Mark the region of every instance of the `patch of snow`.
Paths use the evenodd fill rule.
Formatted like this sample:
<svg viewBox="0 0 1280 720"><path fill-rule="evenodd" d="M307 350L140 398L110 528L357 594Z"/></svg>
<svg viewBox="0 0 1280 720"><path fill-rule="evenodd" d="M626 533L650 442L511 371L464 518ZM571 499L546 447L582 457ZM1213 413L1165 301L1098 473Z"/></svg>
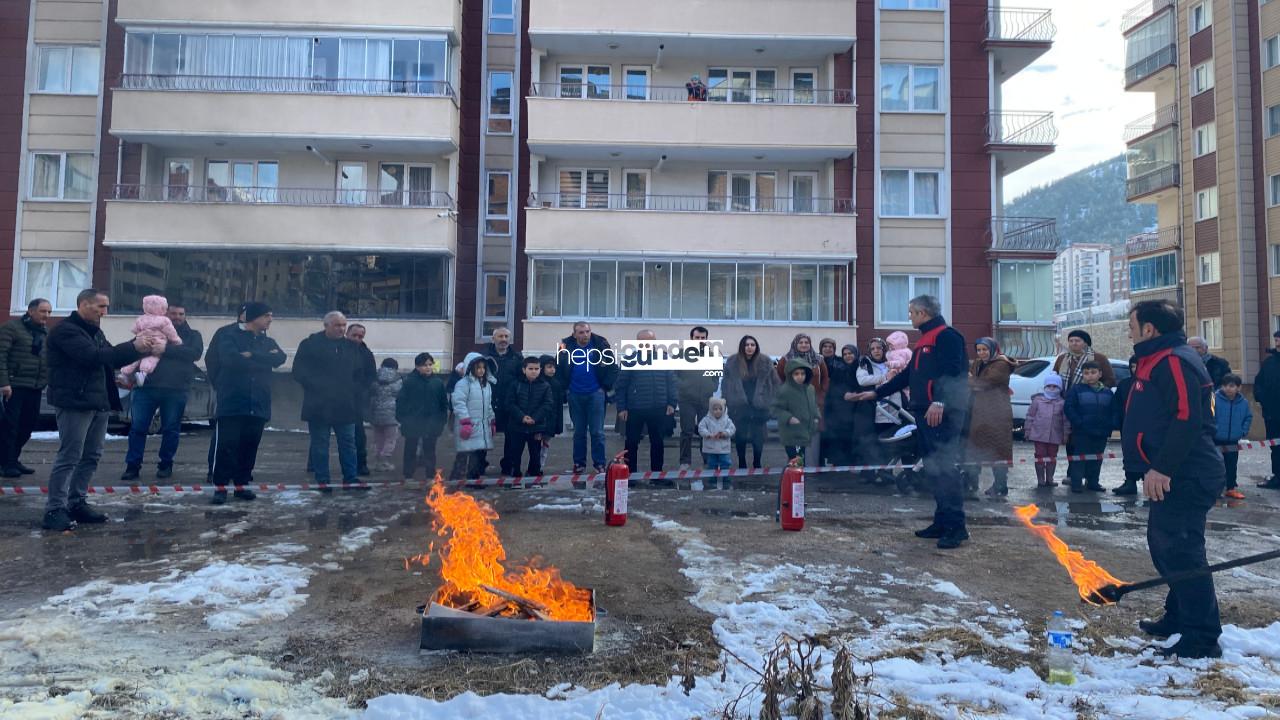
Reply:
<svg viewBox="0 0 1280 720"><path fill-rule="evenodd" d="M958 599L966 599L969 597L953 583L949 581L936 581L929 586L930 589L938 593L954 597Z"/></svg>
<svg viewBox="0 0 1280 720"><path fill-rule="evenodd" d="M316 493L304 493L298 490L287 490L269 494L269 496L275 504L286 506L303 506L311 503L316 497Z"/></svg>
<svg viewBox="0 0 1280 720"><path fill-rule="evenodd" d="M346 533L339 540L339 545L341 549L349 553L357 551L371 544L373 536L387 529L385 525L366 527L357 528Z"/></svg>
<svg viewBox="0 0 1280 720"><path fill-rule="evenodd" d="M58 431L40 431L32 433L30 440L38 442L59 442L60 439ZM105 441L116 441L127 440L127 435L115 435L108 433L105 437Z"/></svg>

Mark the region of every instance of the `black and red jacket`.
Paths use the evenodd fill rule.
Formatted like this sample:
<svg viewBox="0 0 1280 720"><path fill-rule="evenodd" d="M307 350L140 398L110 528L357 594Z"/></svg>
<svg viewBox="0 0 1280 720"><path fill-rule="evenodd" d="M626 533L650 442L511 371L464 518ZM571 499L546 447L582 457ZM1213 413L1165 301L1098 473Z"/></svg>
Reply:
<svg viewBox="0 0 1280 720"><path fill-rule="evenodd" d="M958 331L946 325L945 319L940 316L931 319L918 328L922 335L914 347L912 361L896 376L876 389L877 398L887 397L904 389L910 389L909 407L914 411L924 411L932 402L941 402L947 407L967 411L969 397L968 362L964 337Z"/></svg>
<svg viewBox="0 0 1280 720"><path fill-rule="evenodd" d="M1138 361L1137 373L1126 399L1122 436L1125 471L1143 472L1150 467L1168 476L1194 479L1204 483L1222 483L1225 473L1223 459L1213 440L1216 429L1213 402L1213 383L1196 351L1186 344L1186 335L1177 333L1157 337L1134 345Z"/></svg>

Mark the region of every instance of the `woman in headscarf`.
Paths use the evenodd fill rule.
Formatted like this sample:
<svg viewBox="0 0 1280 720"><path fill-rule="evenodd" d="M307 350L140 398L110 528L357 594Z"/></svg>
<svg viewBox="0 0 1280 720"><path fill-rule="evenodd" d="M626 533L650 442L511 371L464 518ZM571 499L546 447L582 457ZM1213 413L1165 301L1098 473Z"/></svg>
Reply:
<svg viewBox="0 0 1280 720"><path fill-rule="evenodd" d="M972 394L967 451L968 471L974 483L980 478L983 463L1009 463L1012 458L1012 411L1009 387L1011 374L1017 363L1002 354L993 338L984 337L977 340L974 345L976 357L971 363L969 381ZM1008 494L1007 480L1009 468L1007 464L996 464L991 467L994 479L992 486L984 493L989 496L1004 496Z"/></svg>
<svg viewBox="0 0 1280 720"><path fill-rule="evenodd" d="M819 433L825 428L825 401L830 380L829 369L819 351L814 346L811 336L805 333L797 333L792 340L789 351L777 362L776 371L780 384L787 381L785 369L789 361L794 358L804 359L812 368L809 383L814 389L819 412ZM820 433L815 435L806 446L805 458L817 458L819 451Z"/></svg>
<svg viewBox="0 0 1280 720"><path fill-rule="evenodd" d="M852 461L855 404L851 399L858 390L856 376L858 353L856 346L848 343L842 347L840 357L833 356L828 362L830 377L825 404L826 409L825 428L821 434L821 451L823 459L834 465L849 465Z"/></svg>
<svg viewBox="0 0 1280 720"><path fill-rule="evenodd" d="M747 469L746 448L750 443L753 453L753 468L760 469L765 435L765 428L776 391L780 383L773 369L772 361L767 355L763 354L755 337L746 335L741 338L737 353L726 360L721 392L728 406L729 414L738 430L734 438L738 460L738 469Z"/></svg>

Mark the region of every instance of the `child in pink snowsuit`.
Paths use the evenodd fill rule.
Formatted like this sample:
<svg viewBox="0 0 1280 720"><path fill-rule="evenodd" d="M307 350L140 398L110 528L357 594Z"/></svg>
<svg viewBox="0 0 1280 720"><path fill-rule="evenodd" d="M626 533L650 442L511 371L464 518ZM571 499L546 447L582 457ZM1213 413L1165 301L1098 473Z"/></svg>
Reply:
<svg viewBox="0 0 1280 720"><path fill-rule="evenodd" d="M896 331L888 335L887 342L889 349L886 354L886 361L891 372L890 377L897 374L909 364L912 358L912 352L908 347L909 342L906 334L901 331Z"/></svg>
<svg viewBox="0 0 1280 720"><path fill-rule="evenodd" d="M163 349L167 343L181 345L182 341L171 321L167 316L168 305L166 297L153 295L143 297L144 313L138 317L133 326L135 336L154 339L158 348ZM147 375L154 371L159 359L156 355L149 355L144 358L123 368L121 372L126 383L135 380L138 386L143 386Z"/></svg>

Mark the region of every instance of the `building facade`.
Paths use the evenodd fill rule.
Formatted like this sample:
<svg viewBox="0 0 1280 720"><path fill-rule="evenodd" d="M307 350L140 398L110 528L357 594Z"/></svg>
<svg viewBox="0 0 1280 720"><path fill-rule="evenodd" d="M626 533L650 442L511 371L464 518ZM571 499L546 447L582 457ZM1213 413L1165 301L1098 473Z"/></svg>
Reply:
<svg viewBox="0 0 1280 720"><path fill-rule="evenodd" d="M1060 313L1112 302L1112 250L1108 244L1075 244L1060 252L1053 263L1053 280L1055 312Z"/></svg>
<svg viewBox="0 0 1280 720"><path fill-rule="evenodd" d="M1052 345L1051 264L1058 240L1051 219L1002 217L1002 177L1054 150L1052 115L1004 109L1000 84L1048 51L1055 31L1048 11L1007 9L971 0L722 0L641 7L571 0L396 0L365 6L331 0L201 4L171 0L23 0L3 39L7 70L0 147L17 172L0 176L0 242L13 242L9 312L19 314L33 296L50 297L59 313L71 310L76 290L95 283L113 294L107 333L123 336L148 292L179 297L202 330L226 323L244 298L262 298L275 307L273 333L289 351L333 308L368 325L370 343L381 353L406 358L426 349L447 363L508 325L526 351L551 352L579 318L616 341L649 326L662 337L683 337L697 323L725 341L756 334L766 352L781 354L798 329L850 343L908 327L905 300L931 292L966 336L995 335L1012 354L1033 355Z"/></svg>
<svg viewBox="0 0 1280 720"><path fill-rule="evenodd" d="M1129 201L1156 204L1159 229L1131 238L1127 247L1130 265L1130 294L1133 301L1162 297L1181 303L1187 311L1189 332L1205 337L1211 348L1251 379L1269 343L1280 299L1279 254L1268 241L1272 207L1280 197L1280 178L1271 181L1271 173L1280 173L1280 147L1271 138L1280 131L1280 43L1280 7L1270 2L1155 0L1132 8L1124 18L1127 90L1153 94L1153 113L1127 126Z"/></svg>

